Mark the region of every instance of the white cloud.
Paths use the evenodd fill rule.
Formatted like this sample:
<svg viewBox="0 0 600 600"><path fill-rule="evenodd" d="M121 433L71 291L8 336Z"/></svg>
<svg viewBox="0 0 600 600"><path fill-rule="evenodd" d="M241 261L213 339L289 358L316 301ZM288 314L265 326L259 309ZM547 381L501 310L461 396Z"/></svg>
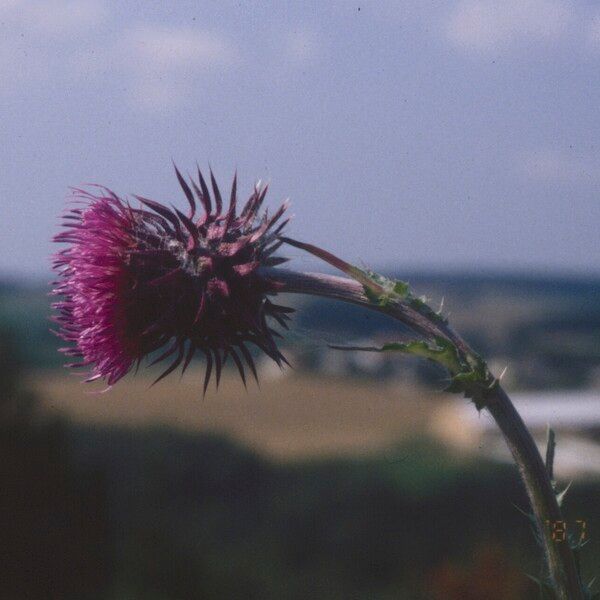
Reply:
<svg viewBox="0 0 600 600"><path fill-rule="evenodd" d="M108 16L108 11L105 5L97 0L46 0L40 1L14 0L0 0L0 14L12 24L17 25L27 31L50 35L76 34L83 30L92 28L103 22Z"/></svg>
<svg viewBox="0 0 600 600"><path fill-rule="evenodd" d="M73 64L76 69L86 73L91 73L107 69L111 70L126 71L137 75L161 77L183 72L191 73L229 66L237 61L237 53L234 47L222 36L214 32L141 25L121 32L108 43L102 46L95 44L87 50L82 49Z"/></svg>
<svg viewBox="0 0 600 600"><path fill-rule="evenodd" d="M82 43L82 34L88 35L90 29L97 27L107 19L108 13L103 3L93 0L52 0L35 2L24 0L0 0L0 17L2 21L2 36L0 40L0 95L10 95L23 90L23 86L34 84L39 85L48 81L59 79L65 75L69 67L69 58L77 55L80 51Z"/></svg>
<svg viewBox="0 0 600 600"><path fill-rule="evenodd" d="M462 0L452 13L446 27L446 33L449 40L458 46L479 51L497 50L524 43L557 40L566 34L573 20L576 16L573 4L559 0L482 0Z"/></svg>
<svg viewBox="0 0 600 600"><path fill-rule="evenodd" d="M0 15L5 16L10 11L15 8L23 5L22 0L0 0Z"/></svg>
<svg viewBox="0 0 600 600"><path fill-rule="evenodd" d="M236 64L239 58L236 48L223 36L213 31L146 25L140 25L119 33L112 43L101 47L97 45L87 51L80 51L71 64L72 69L85 77L107 73L124 77L127 82L125 94L128 102L136 109L154 113L169 111L186 103L192 96L199 77L208 76L214 72L221 72Z"/></svg>
<svg viewBox="0 0 600 600"><path fill-rule="evenodd" d="M183 81L179 80L166 80L163 78L148 78L140 77L133 81L131 87L127 92L127 98L132 105L137 108L150 113L162 112L179 107L191 93L191 87Z"/></svg>
<svg viewBox="0 0 600 600"><path fill-rule="evenodd" d="M236 50L224 37L214 32L186 28L162 27L144 25L125 32L117 46L113 56L113 63L129 77L130 84L128 99L136 107L148 112L160 112L170 110L183 104L192 96L195 85L194 79L213 70L221 70L234 64L237 59Z"/></svg>
<svg viewBox="0 0 600 600"><path fill-rule="evenodd" d="M600 157L591 154L550 148L541 148L536 150L532 150L525 152L518 157L518 170L528 178L542 182L563 183L579 183L600 182Z"/></svg>
<svg viewBox="0 0 600 600"><path fill-rule="evenodd" d="M125 58L135 69L140 68L146 71L177 70L187 69L191 67L203 68L230 63L233 59L235 54L232 47L220 36L212 32L190 29L172 28L149 26L141 26L125 34L123 44L125 52Z"/></svg>
<svg viewBox="0 0 600 600"><path fill-rule="evenodd" d="M0 15L7 26L8 35L0 39L0 94L13 94L22 90L25 85L40 85L50 80L54 83L64 80L99 83L102 79L104 85L117 85L125 100L136 109L153 112L167 111L182 105L191 98L200 78L228 68L238 61L237 50L225 37L213 31L142 24L128 28L110 29L104 24L108 16L101 3L91 0L53 0L49 3L13 1L9 7L8 0L0 0Z"/></svg>
<svg viewBox="0 0 600 600"><path fill-rule="evenodd" d="M299 66L303 66L309 64L318 56L320 48L319 40L316 33L307 29L296 29L287 35L284 45L286 56L291 63Z"/></svg>
<svg viewBox="0 0 600 600"><path fill-rule="evenodd" d="M102 3L92 0L73 0L69 1L59 0L44 0L46 1L29 5L27 12L27 22L36 29L50 34L77 33L84 29L89 29L97 26L107 18L109 12Z"/></svg>

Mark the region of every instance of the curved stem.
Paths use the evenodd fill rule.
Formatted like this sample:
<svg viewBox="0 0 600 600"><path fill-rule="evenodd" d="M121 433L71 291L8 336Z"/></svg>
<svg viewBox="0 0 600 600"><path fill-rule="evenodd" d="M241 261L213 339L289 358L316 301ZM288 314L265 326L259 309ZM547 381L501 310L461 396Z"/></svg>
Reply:
<svg viewBox="0 0 600 600"><path fill-rule="evenodd" d="M493 417L502 433L518 467L533 509L549 569L559 599L583 599L583 595L574 555L567 539L553 539L552 532L556 523L564 521L548 472L536 445L530 433L509 397L501 387L497 386L486 399L486 407Z"/></svg>
<svg viewBox="0 0 600 600"><path fill-rule="evenodd" d="M261 268L261 273L275 281L280 287L279 291L283 293L298 293L335 299L367 307L378 312L390 315L425 337L440 336L450 338L439 326L433 324L425 317L412 308L404 304L393 302L384 307L372 303L366 296L362 285L354 280L342 277L317 273L301 273L289 270L274 268Z"/></svg>
<svg viewBox="0 0 600 600"><path fill-rule="evenodd" d="M559 600L584 600L583 592L572 550L567 540L552 539L553 523L564 521L548 472L532 436L505 391L498 384L485 396L485 406L498 425L517 465L533 509L553 585ZM474 354L469 345L444 322L434 323L406 304L396 301L382 306L372 303L367 297L361 284L351 279L317 273L299 273L289 270L263 268L261 273L276 283L280 292L315 295L352 303L387 314L403 323L424 337L441 336L451 341L462 355L466 356Z"/></svg>

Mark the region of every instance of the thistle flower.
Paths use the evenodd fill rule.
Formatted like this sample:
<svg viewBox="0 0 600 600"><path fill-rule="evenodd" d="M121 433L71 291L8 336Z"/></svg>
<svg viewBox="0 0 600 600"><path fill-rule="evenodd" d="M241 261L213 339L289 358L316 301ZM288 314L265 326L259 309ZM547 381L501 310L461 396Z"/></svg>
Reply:
<svg viewBox="0 0 600 600"><path fill-rule="evenodd" d="M60 277L52 293L62 298L52 306L60 312L54 319L61 326L57 334L72 345L61 349L66 355L83 359L68 366L91 367L89 381L102 378L111 386L151 353L162 350L152 364L168 359L171 363L156 381L160 380L181 365L184 372L198 350L206 357L205 392L214 368L218 385L223 364L231 356L245 384L244 366L248 365L256 378L256 369L247 344L254 344L278 364L286 361L276 345L269 317L285 327L291 309L272 303L268 297L278 292L277 282L259 272L261 267L273 267L287 260L274 255L282 243L277 236L288 220L281 220L287 207L284 203L272 217L259 212L268 188L257 185L241 211L237 212L237 182L234 176L228 209L224 209L221 193L211 171L212 195L199 169L197 182L191 179L189 184L175 167L179 183L189 204L188 214L136 195L140 207L135 207L106 188L93 185L93 191L74 189L75 205L64 217L64 229L53 241L69 244L55 256L54 267ZM196 215L198 205L202 207L202 215Z"/></svg>
<svg viewBox="0 0 600 600"><path fill-rule="evenodd" d="M245 344L253 343L280 365L285 360L276 346L268 317L285 327L291 309L273 304L267 296L280 292L309 294L356 304L392 317L407 326L417 338L365 349L376 351L396 351L424 357L446 367L452 379L448 390L472 398L478 410L488 409L501 430L517 464L530 499L539 536L543 546L553 592L562 600L582 600L590 595L588 586L583 586L571 544L557 544L552 531L543 524L564 522L556 489L549 475L551 462L544 464L534 441L507 394L489 370L484 360L450 327L446 319L412 294L409 285L353 266L320 247L279 236L287 221L280 221L287 207L284 203L272 218L258 214L267 190L257 185L239 216L236 211L236 181L234 177L228 211L224 212L221 195L211 171L212 197L200 171L190 186L175 168L177 177L191 208L188 215L136 195L143 208L135 208L106 188L97 186L98 194L75 189L76 198L82 205L65 214L65 230L54 239L69 245L56 255L54 267L60 275L53 293L63 298L54 305L61 328L58 335L74 345L62 350L68 355L84 359L73 366L91 366L90 380L104 378L111 386L148 355L167 346L154 362L173 359L158 381L182 364L185 371L197 350L206 355L205 392L214 366L218 383L223 363L231 355L245 383L244 360L256 376L253 360ZM347 277L274 269L286 260L274 255L283 242L313 254L343 272ZM196 218L197 201L202 205L205 214Z"/></svg>

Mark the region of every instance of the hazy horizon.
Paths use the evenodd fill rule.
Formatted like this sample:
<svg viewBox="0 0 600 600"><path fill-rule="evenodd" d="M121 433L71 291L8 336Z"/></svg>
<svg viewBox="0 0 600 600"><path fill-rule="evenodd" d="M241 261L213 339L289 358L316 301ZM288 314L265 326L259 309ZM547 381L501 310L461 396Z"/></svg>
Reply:
<svg viewBox="0 0 600 600"><path fill-rule="evenodd" d="M483 269L455 266L447 268L425 265L409 265L405 267L381 264L367 264L368 268L389 277L396 277L410 282L411 278L426 279L430 278L451 279L469 278L487 280L495 278L523 282L530 279L533 283L546 281L588 283L595 285L600 284L600 271L568 269L568 268L545 269L541 267L533 269L524 267L518 267L514 269L490 266ZM56 280L56 275L50 268L45 272L30 272L20 273L16 271L0 270L0 284L16 285L20 284L37 287L47 285L50 291L52 281ZM281 268L294 268L300 271L319 272L344 275L330 266L312 261L310 266L304 265L297 265L297 261L294 260ZM356 264L365 266L363 262L359 260Z"/></svg>

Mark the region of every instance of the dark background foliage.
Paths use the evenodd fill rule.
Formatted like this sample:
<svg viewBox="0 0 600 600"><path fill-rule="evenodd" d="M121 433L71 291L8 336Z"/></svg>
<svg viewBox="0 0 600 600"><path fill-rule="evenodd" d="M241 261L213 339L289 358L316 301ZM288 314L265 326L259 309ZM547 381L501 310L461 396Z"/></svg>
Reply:
<svg viewBox="0 0 600 600"><path fill-rule="evenodd" d="M46 334L47 301L38 288L6 287L0 295L4 327L0 334L0 549L0 597L8 600L47 599L168 600L349 598L446 600L539 598L538 588L524 574L539 575L541 563L529 520L519 510L528 508L515 468L481 460L461 460L430 439L402 441L392 452L275 462L222 435L183 433L165 427L133 428L85 425L48 413L29 388L31 372L54 362L55 341ZM538 377L548 374L541 387L591 376L599 361L592 350L599 328L594 298L598 286L494 281L461 282L454 290L450 281L421 279L415 283L452 298L456 320L469 329L481 348L499 356L512 353L526 362L534 357L550 367L531 371ZM299 357L309 369L318 370L322 349L314 338L352 334L359 338L388 331L388 323L322 302L305 306L296 319L306 345ZM597 537L599 483L578 481L566 497L569 519L585 518L590 540L582 556L585 576L592 578L600 561ZM525 318L525 306L545 304L547 317ZM489 303L497 318L480 327Z"/></svg>

